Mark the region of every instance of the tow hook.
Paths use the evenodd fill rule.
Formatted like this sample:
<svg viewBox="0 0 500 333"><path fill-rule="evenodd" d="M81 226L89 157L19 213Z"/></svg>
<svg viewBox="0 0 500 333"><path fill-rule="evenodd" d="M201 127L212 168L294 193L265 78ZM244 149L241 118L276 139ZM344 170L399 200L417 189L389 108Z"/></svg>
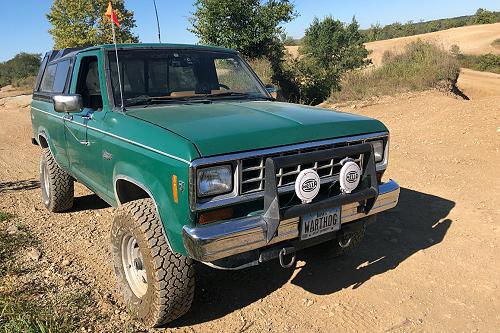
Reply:
<svg viewBox="0 0 500 333"><path fill-rule="evenodd" d="M280 265L284 268L288 268L292 267L295 263L296 259L296 252L294 247L284 247L286 248L282 248L279 253L279 261ZM289 263L287 264L284 263L284 257L289 254L291 254L293 255Z"/></svg>
<svg viewBox="0 0 500 333"><path fill-rule="evenodd" d="M341 248L346 248L350 246L348 245L350 245L352 241L352 237L350 237L346 240L345 238L341 238L338 242L338 243Z"/></svg>

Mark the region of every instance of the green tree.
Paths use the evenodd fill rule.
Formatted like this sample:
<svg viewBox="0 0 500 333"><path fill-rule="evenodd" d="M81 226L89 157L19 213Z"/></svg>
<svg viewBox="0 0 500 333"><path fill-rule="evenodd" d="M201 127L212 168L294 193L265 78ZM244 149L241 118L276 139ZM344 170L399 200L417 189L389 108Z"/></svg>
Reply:
<svg viewBox="0 0 500 333"><path fill-rule="evenodd" d="M52 36L54 41L54 48L59 49L70 47L83 47L102 44L112 43L111 21L104 15L109 1L107 0L55 0L47 17L52 26L49 32ZM133 43L138 42L138 37L133 34L132 30L135 26L135 21L133 12L126 9L124 4L124 0L115 0L111 2L120 22L121 27L116 29L117 42L122 43Z"/></svg>
<svg viewBox="0 0 500 333"><path fill-rule="evenodd" d="M41 58L41 54L32 54L21 52L11 59L7 61L0 64L0 86L4 86L6 85L15 83L28 78L36 76L40 65Z"/></svg>
<svg viewBox="0 0 500 333"><path fill-rule="evenodd" d="M302 41L302 46L299 50L304 57L312 61L321 67L326 69L330 69L334 68L338 71L344 71L362 66L368 64L367 58L368 52L364 45L364 38L360 31L357 21L353 18L350 24L346 24L329 16L321 21L316 17L313 22L307 29L304 37Z"/></svg>
<svg viewBox="0 0 500 333"><path fill-rule="evenodd" d="M477 24L488 24L497 22L497 19L494 13L485 9L481 8L479 8L476 12L474 18L474 23Z"/></svg>
<svg viewBox="0 0 500 333"><path fill-rule="evenodd" d="M293 4L288 0L269 0L265 2L258 0L196 0L195 5L195 11L190 19L192 26L189 30L198 36L201 43L221 46L236 49L250 59L266 57L271 60L282 53L283 44L281 40L284 30L281 25L292 20L296 16Z"/></svg>
<svg viewBox="0 0 500 333"><path fill-rule="evenodd" d="M321 20L315 18L313 22L306 31L299 51L301 55L296 67L298 74L298 81L301 88L301 100L308 104L316 104L322 102L330 95L331 91L339 88L339 83L341 75L347 71L364 66L371 62L367 60L368 52L364 45L364 38L360 31L357 22L354 17L349 25L344 23L329 16Z"/></svg>

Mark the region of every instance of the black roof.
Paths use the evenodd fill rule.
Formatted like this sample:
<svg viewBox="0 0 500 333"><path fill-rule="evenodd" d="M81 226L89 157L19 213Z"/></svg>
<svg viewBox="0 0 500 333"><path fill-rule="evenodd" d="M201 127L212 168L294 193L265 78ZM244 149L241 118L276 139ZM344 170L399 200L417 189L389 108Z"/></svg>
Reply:
<svg viewBox="0 0 500 333"><path fill-rule="evenodd" d="M61 58L62 58L67 55L72 53L76 53L85 48L67 48L59 50L54 50L47 52L45 56L48 57L48 62L52 62Z"/></svg>

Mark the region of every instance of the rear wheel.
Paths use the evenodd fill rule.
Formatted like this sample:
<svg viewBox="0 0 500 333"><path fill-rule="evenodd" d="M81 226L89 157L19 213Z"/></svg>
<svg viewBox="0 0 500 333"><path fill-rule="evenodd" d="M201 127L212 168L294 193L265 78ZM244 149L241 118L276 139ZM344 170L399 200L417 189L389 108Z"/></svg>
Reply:
<svg viewBox="0 0 500 333"><path fill-rule="evenodd" d="M125 204L118 209L113 222L111 238L114 267L118 281L118 286L122 293L126 304L132 311L135 317L150 327L157 327L179 318L189 310L194 296L195 281L194 276L194 265L191 259L172 252L169 247L162 231L162 225L155 208L154 202L150 199L142 199Z"/></svg>
<svg viewBox="0 0 500 333"><path fill-rule="evenodd" d="M74 182L71 176L59 167L48 148L44 148L42 151L42 155L40 165L40 182L42 194L42 199L45 206L50 212L62 212L70 209L73 207L74 197Z"/></svg>

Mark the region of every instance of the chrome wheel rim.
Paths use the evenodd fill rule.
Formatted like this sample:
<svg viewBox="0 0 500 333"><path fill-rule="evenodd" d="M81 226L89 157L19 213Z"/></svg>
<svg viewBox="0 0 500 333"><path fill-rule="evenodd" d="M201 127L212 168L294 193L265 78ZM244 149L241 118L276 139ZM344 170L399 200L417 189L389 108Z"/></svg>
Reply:
<svg viewBox="0 0 500 333"><path fill-rule="evenodd" d="M142 254L141 253L136 238L130 233L123 237L121 249L122 255L122 262L127 281L133 293L139 298L145 295L147 290L147 275Z"/></svg>
<svg viewBox="0 0 500 333"><path fill-rule="evenodd" d="M44 194L47 202L49 200L50 190L49 191L50 181L47 166L45 163L42 168L42 176L44 185L43 188Z"/></svg>

